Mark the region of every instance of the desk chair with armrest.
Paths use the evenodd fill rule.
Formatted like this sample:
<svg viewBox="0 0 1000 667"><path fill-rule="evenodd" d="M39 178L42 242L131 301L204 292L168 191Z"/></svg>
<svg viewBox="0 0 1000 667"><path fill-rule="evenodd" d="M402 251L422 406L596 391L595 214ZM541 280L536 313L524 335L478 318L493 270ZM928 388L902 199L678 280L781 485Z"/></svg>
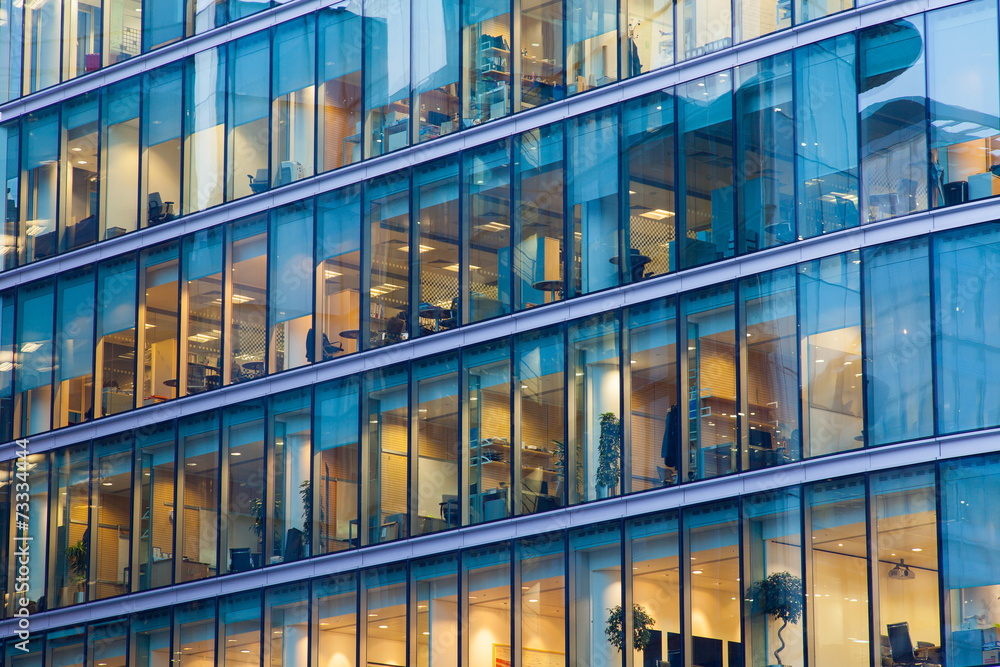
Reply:
<svg viewBox="0 0 1000 667"><path fill-rule="evenodd" d="M172 220L174 217L173 206L174 202L164 202L159 192L151 192L148 197L148 222L149 226L154 226Z"/></svg>
<svg viewBox="0 0 1000 667"><path fill-rule="evenodd" d="M908 622L904 621L899 623L887 624L888 639L892 665L922 665L926 667L934 667L938 664L929 660L931 652L928 645L924 642L919 642L921 649L920 654L926 657L921 658L914 650L909 631Z"/></svg>

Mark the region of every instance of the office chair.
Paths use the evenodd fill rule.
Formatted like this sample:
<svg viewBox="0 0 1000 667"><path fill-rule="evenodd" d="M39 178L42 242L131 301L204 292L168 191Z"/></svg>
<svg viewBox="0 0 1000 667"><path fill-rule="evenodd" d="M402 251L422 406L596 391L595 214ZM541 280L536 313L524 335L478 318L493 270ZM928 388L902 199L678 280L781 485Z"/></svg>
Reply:
<svg viewBox="0 0 1000 667"><path fill-rule="evenodd" d="M288 530L286 535L285 546L283 557L283 562L289 562L298 560L303 557L304 537L304 533L297 528L292 527Z"/></svg>
<svg viewBox="0 0 1000 667"><path fill-rule="evenodd" d="M149 194L148 209L148 221L150 226L157 225L174 219L173 206L173 202L164 202L159 192L154 192Z"/></svg>
<svg viewBox="0 0 1000 667"><path fill-rule="evenodd" d="M253 194L257 194L266 191L269 186L269 178L268 169L256 169L256 175L247 175L248 179L250 179L250 188Z"/></svg>
<svg viewBox="0 0 1000 667"><path fill-rule="evenodd" d="M240 572L252 569L251 555L250 548L230 548L230 572Z"/></svg>
<svg viewBox="0 0 1000 667"><path fill-rule="evenodd" d="M916 658L909 632L908 622L903 622L892 624L887 624L888 635L892 660L895 665L913 665L917 664Z"/></svg>

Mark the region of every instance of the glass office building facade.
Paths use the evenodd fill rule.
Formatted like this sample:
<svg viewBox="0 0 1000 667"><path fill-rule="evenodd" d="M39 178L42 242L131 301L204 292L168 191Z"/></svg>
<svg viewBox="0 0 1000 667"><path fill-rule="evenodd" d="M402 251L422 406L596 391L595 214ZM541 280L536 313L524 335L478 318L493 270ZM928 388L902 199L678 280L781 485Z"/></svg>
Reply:
<svg viewBox="0 0 1000 667"><path fill-rule="evenodd" d="M1000 527L989 509L1000 496L1000 21L997 0L923 3L796 0L557 0L372 0L202 3L173 0L0 1L0 175L5 191L0 240L0 667L224 665L343 667L685 667L1000 666Z"/></svg>

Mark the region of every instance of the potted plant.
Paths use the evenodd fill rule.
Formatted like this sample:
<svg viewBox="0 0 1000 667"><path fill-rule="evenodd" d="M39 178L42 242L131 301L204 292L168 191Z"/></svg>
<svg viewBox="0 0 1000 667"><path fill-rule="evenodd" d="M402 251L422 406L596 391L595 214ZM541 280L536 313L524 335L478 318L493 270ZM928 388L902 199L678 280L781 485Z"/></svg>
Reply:
<svg viewBox="0 0 1000 667"><path fill-rule="evenodd" d="M786 571L771 574L765 579L753 583L748 590L748 595L752 602L752 607L754 611L770 616L776 621L781 620L782 624L777 633L780 645L773 653L778 665L783 665L779 654L786 647L781 633L789 623L796 624L801 616L803 607L802 592L802 579Z"/></svg>
<svg viewBox="0 0 1000 667"><path fill-rule="evenodd" d="M633 604L633 649L639 651L645 651L652 638L651 630L655 625L655 621L640 604ZM622 605L617 605L610 608L605 630L608 640L619 652L623 651L625 642L623 623L624 621Z"/></svg>
<svg viewBox="0 0 1000 667"><path fill-rule="evenodd" d="M600 429L598 459L598 467L595 475L598 497L607 497L613 494L620 480L620 444L621 424L617 416L612 412L607 412L600 415Z"/></svg>
<svg viewBox="0 0 1000 667"><path fill-rule="evenodd" d="M76 602L83 602L83 586L87 579L89 566L89 546L84 540L80 540L76 543L65 548L65 554L69 572L72 576L71 582L76 588Z"/></svg>

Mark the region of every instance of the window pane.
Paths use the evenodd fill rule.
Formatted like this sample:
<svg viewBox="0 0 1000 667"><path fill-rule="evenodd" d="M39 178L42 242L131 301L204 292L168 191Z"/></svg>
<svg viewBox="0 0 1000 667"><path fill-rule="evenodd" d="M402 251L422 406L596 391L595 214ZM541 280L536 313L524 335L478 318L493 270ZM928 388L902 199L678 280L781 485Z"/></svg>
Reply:
<svg viewBox="0 0 1000 667"><path fill-rule="evenodd" d="M244 17L249 16L267 9L278 4L269 0L265 2L259 2L255 0L228 0L227 7L220 7L218 11L226 11L230 22L236 21ZM265 37L268 33L264 31Z"/></svg>
<svg viewBox="0 0 1000 667"><path fill-rule="evenodd" d="M143 51L147 52L180 40L184 37L186 9L193 5L196 0L143 0Z"/></svg>
<svg viewBox="0 0 1000 667"><path fill-rule="evenodd" d="M618 77L618 4L612 0L570 0L566 9L567 59L569 66L568 94L575 94L616 81Z"/></svg>
<svg viewBox="0 0 1000 667"><path fill-rule="evenodd" d="M0 186L4 191L4 207L0 215L2 226L0 230L0 271L14 268L18 262L20 182L20 119L0 124ZM4 26L0 26L1 32Z"/></svg>
<svg viewBox="0 0 1000 667"><path fill-rule="evenodd" d="M794 150L791 52L736 67L737 175L737 219L739 223L739 250L740 254L795 241L794 183L793 162Z"/></svg>
<svg viewBox="0 0 1000 667"><path fill-rule="evenodd" d="M515 545L516 557L520 564L520 577L521 637L522 647L521 664L530 664L545 655L545 663L554 667L566 664L566 631L565 627L566 593L566 547L564 531L560 531L520 540Z"/></svg>
<svg viewBox="0 0 1000 667"><path fill-rule="evenodd" d="M86 444L58 450L52 454L52 473L53 499L49 548L49 608L65 607L86 601L86 586L90 567L89 510L90 446Z"/></svg>
<svg viewBox="0 0 1000 667"><path fill-rule="evenodd" d="M515 159L515 190L514 198L516 221L514 256L515 287L517 294L515 309L519 310L563 299L565 288L563 250L564 197L563 192L563 135L561 122L520 134L514 140L517 153Z"/></svg>
<svg viewBox="0 0 1000 667"><path fill-rule="evenodd" d="M270 665L275 667L283 665L308 665L310 649L309 636L310 599L309 581L269 588L265 593L265 608L269 623L269 630L266 634L269 640Z"/></svg>
<svg viewBox="0 0 1000 667"><path fill-rule="evenodd" d="M368 335L362 337L362 341L370 341L366 348L374 348L406 340L409 336L408 293L410 254L408 173L403 171L373 180L365 190L365 210L371 262L367 291L370 295L370 310L362 320L364 329Z"/></svg>
<svg viewBox="0 0 1000 667"><path fill-rule="evenodd" d="M136 658L129 662L137 667L158 667L169 664L172 658L171 647L171 609L167 607L151 611L139 613L131 617L130 628L131 655Z"/></svg>
<svg viewBox="0 0 1000 667"><path fill-rule="evenodd" d="M737 41L742 42L757 38L791 26L792 16L792 0L768 0L760 5L751 5L747 3L736 2L736 33Z"/></svg>
<svg viewBox="0 0 1000 667"><path fill-rule="evenodd" d="M995 268L1000 260L1000 230L994 225L982 225L944 234L935 238L934 277L936 288L936 339L935 359L937 375L937 410L940 432L946 433L991 427L1000 422L1000 401L995 394L998 386L995 380L1000 374L998 350L1000 327L997 310L992 306L1000 284Z"/></svg>
<svg viewBox="0 0 1000 667"><path fill-rule="evenodd" d="M120 258L101 263L97 271L97 342L96 353L97 359L95 384L99 392L97 417L115 414L130 410L135 406L136 318L136 296L137 284L136 259L134 255L126 255Z"/></svg>
<svg viewBox="0 0 1000 667"><path fill-rule="evenodd" d="M99 102L97 93L88 93L63 104L61 149L62 183L60 218L62 222L60 252L64 252L92 244L97 241L99 176L98 161L98 126ZM78 3L80 20L84 20L87 5Z"/></svg>
<svg viewBox="0 0 1000 667"><path fill-rule="evenodd" d="M185 297L187 306L182 323L182 358L187 360L181 367L181 372L186 374L185 382L181 384L182 390L189 394L199 393L220 387L223 356L222 350L223 306L222 294L223 280L224 227L220 225L196 233L183 239L183 274L182 289L186 291Z"/></svg>
<svg viewBox="0 0 1000 667"><path fill-rule="evenodd" d="M417 664L430 666L458 666L458 602L459 588L458 557L452 554L413 562L411 566L411 595L416 598L415 620L416 636L409 639L416 647Z"/></svg>
<svg viewBox="0 0 1000 667"><path fill-rule="evenodd" d="M592 526L569 532L570 564L569 578L570 586L569 602L574 612L575 622L570 629L576 660L599 664L613 665L620 662L619 651L610 641L606 632L609 620L616 607L621 611L623 598L621 563L622 537L620 523L616 521Z"/></svg>
<svg viewBox="0 0 1000 667"><path fill-rule="evenodd" d="M59 275L58 283L56 327L59 332L57 339L54 385L55 391L53 429L93 420L93 390L95 279L93 267L85 268Z"/></svg>
<svg viewBox="0 0 1000 667"><path fill-rule="evenodd" d="M366 117L365 156L370 157L384 154L409 145L410 27L410 3L399 0L364 0L365 29L365 101Z"/></svg>
<svg viewBox="0 0 1000 667"><path fill-rule="evenodd" d="M676 205L674 99L671 89L624 103L623 110L623 129L624 144L621 153L628 182L624 223L630 261L622 271L623 279L629 282L636 282L646 277L668 273L676 268Z"/></svg>
<svg viewBox="0 0 1000 667"><path fill-rule="evenodd" d="M316 200L317 217L316 264L316 326L322 336L311 345L307 342L306 356L310 362L328 360L346 353L359 351L359 319L361 304L361 203L360 184L335 191Z"/></svg>
<svg viewBox="0 0 1000 667"><path fill-rule="evenodd" d="M26 203L21 208L21 222L20 237L21 265L55 255L57 248L57 220L59 136L59 117L58 108L54 106L41 111L27 114L23 119L21 168L22 172L22 186L21 201Z"/></svg>
<svg viewBox="0 0 1000 667"><path fill-rule="evenodd" d="M270 183L268 167L269 125L269 81L270 59L269 34L265 31L232 42L229 47L228 94L228 154L229 168L227 197L230 201L241 197L266 191Z"/></svg>
<svg viewBox="0 0 1000 667"><path fill-rule="evenodd" d="M292 562L312 555L311 544L315 524L313 508L314 497L310 473L311 446L310 409L312 389L306 388L271 396L269 416L270 421L269 444L273 466L272 476L274 491L274 528L275 542L269 562Z"/></svg>
<svg viewBox="0 0 1000 667"><path fill-rule="evenodd" d="M363 571L361 575L365 592L361 599L365 602L361 607L362 619L367 617L366 630L366 642L361 645L367 649L366 664L383 664L405 666L409 665L406 640L408 624L407 609L407 568L405 564Z"/></svg>
<svg viewBox="0 0 1000 667"><path fill-rule="evenodd" d="M682 465L686 466L687 480L711 478L737 471L736 357L734 291L731 284L721 285L682 295L681 306L683 314L681 336L687 340L687 355L682 357L681 375L687 378L684 387L689 400L686 419L682 420L682 443L687 440L687 446L682 446Z"/></svg>
<svg viewBox="0 0 1000 667"><path fill-rule="evenodd" d="M183 213L187 214L205 209L222 203L225 179L224 172L226 52L222 46L200 52L185 61L184 171L184 200Z"/></svg>
<svg viewBox="0 0 1000 667"><path fill-rule="evenodd" d="M843 121L856 118L855 39L851 33L799 49L794 52L796 102L794 110L796 137L800 144L796 148L797 195L798 206L798 238L807 238L859 225L858 188L857 123Z"/></svg>
<svg viewBox="0 0 1000 667"><path fill-rule="evenodd" d="M408 536L408 468L409 444L408 375L406 364L366 373L364 389L366 393L362 423L367 425L367 460L361 464L368 467L363 492L363 517L367 517L368 532L361 535L361 545L391 541Z"/></svg>
<svg viewBox="0 0 1000 667"><path fill-rule="evenodd" d="M752 666L765 666L773 664L772 655L783 664L801 667L804 663L804 624L800 615L804 604L802 581L801 499L799 487L748 496L743 502L744 539L749 541L744 563L744 611L747 619ZM789 610L797 610L800 614L792 614L786 627L783 622L766 613L759 598L779 587L793 591L785 598Z"/></svg>
<svg viewBox="0 0 1000 667"><path fill-rule="evenodd" d="M674 58L674 0L631 0L627 3L628 9L628 19L627 70L623 65L623 77L630 77L673 64Z"/></svg>
<svg viewBox="0 0 1000 667"><path fill-rule="evenodd" d="M806 615L810 662L814 667L832 667L848 664L869 664L870 654L869 636L866 515L864 479L856 478L806 487L807 532L806 536L808 567L811 574L806 597Z"/></svg>
<svg viewBox="0 0 1000 667"><path fill-rule="evenodd" d="M465 372L465 385L468 391L468 413L467 425L469 456L469 468L465 476L470 494L469 515L466 522L472 524L508 517L511 513L511 496L510 492L513 450L511 446L511 360L511 347L509 339L503 339L461 350Z"/></svg>
<svg viewBox="0 0 1000 667"><path fill-rule="evenodd" d="M690 653L685 660L694 665L714 664L743 665L742 635L740 620L740 549L738 504L734 500L685 510L683 516L685 535L685 550L689 555L684 566L684 577L689 586L685 592L686 632L690 633Z"/></svg>
<svg viewBox="0 0 1000 667"><path fill-rule="evenodd" d="M515 381L521 386L515 400L520 402L521 422L514 434L520 433L522 450L513 452L514 474L513 487L521 490L520 509L515 499L515 513L528 514L564 506L567 472L574 469L565 442L564 370L565 356L563 332L559 327L519 335L515 340L516 352ZM520 453L520 468L515 464ZM582 486L582 478L577 478L578 485Z"/></svg>
<svg viewBox="0 0 1000 667"><path fill-rule="evenodd" d="M131 566L137 575L134 590L140 591L170 585L173 581L174 523L171 519L171 510L175 505L175 431L173 421L156 426L139 429L136 433L136 448L139 502L138 550L137 562Z"/></svg>
<svg viewBox="0 0 1000 667"><path fill-rule="evenodd" d="M852 251L847 253L798 265L798 282L803 403L802 413L803 457L818 456L862 447L863 403L860 282L860 252Z"/></svg>
<svg viewBox="0 0 1000 667"><path fill-rule="evenodd" d="M24 86L24 94L33 93L58 83L60 79L60 64L62 9L60 0L44 0L24 7L24 25L23 29L25 61Z"/></svg>
<svg viewBox="0 0 1000 667"><path fill-rule="evenodd" d="M928 241L926 237L868 249L864 252L866 359L868 445L882 444L926 436L933 434L932 361L931 340Z"/></svg>
<svg viewBox="0 0 1000 667"><path fill-rule="evenodd" d="M573 324L569 329L570 361L573 373L572 394L573 398L574 434L577 454L575 464L569 467L575 471L576 484L570 483L570 504L614 496L621 492L621 391L619 325L615 312L598 315Z"/></svg>
<svg viewBox="0 0 1000 667"><path fill-rule="evenodd" d="M796 24L800 24L811 21L852 8L854 4L853 0L796 0L795 8Z"/></svg>
<svg viewBox="0 0 1000 667"><path fill-rule="evenodd" d="M697 57L732 46L731 26L732 18L731 3L727 0L681 0L677 6L679 34L677 61L681 61Z"/></svg>
<svg viewBox="0 0 1000 667"><path fill-rule="evenodd" d="M927 179L926 87L924 57L923 16L883 24L859 32L859 68L858 105L860 116L863 185L862 192L862 221L871 222L926 209L928 204Z"/></svg>
<svg viewBox="0 0 1000 667"><path fill-rule="evenodd" d="M55 301L55 279L49 279L30 283L17 289L17 334L16 339L19 350L17 357L20 363L15 366L15 437L37 434L49 430L51 418L53 347L53 332Z"/></svg>
<svg viewBox="0 0 1000 667"><path fill-rule="evenodd" d="M416 140L418 142L449 134L458 129L459 113L458 85L460 76L459 59L459 0L412 0L413 80L413 106L415 110Z"/></svg>
<svg viewBox="0 0 1000 667"><path fill-rule="evenodd" d="M86 653L86 626L80 625L49 631L46 635L46 664L61 667L83 667Z"/></svg>
<svg viewBox="0 0 1000 667"><path fill-rule="evenodd" d="M681 161L679 167L687 184L685 188L681 238L685 240L680 251L681 264L684 269L735 255L735 243L733 187L733 159L732 84L729 72L721 72L677 87L679 154Z"/></svg>
<svg viewBox="0 0 1000 667"><path fill-rule="evenodd" d="M261 646L262 590L256 590L223 597L219 601L219 650L221 654L218 663L227 667L259 667Z"/></svg>
<svg viewBox="0 0 1000 667"><path fill-rule="evenodd" d="M422 335L456 327L459 322L459 164L457 160L440 160L414 169L413 180L414 213L417 217L416 235L419 252L413 255L414 282L419 281L418 334Z"/></svg>
<svg viewBox="0 0 1000 667"><path fill-rule="evenodd" d="M355 667L357 663L357 598L358 594L357 573L333 575L313 581L313 606L317 608L319 627L315 631L318 635L318 657L320 665L337 665L341 667Z"/></svg>
<svg viewBox="0 0 1000 667"><path fill-rule="evenodd" d="M465 211L465 227L467 231L469 248L467 315L470 322L477 322L511 312L511 196L510 177L511 155L509 141L502 141L464 152L465 193L461 199L468 205Z"/></svg>
<svg viewBox="0 0 1000 667"><path fill-rule="evenodd" d="M463 54L462 58L465 93L462 113L464 127L474 126L507 115L511 108L511 17L509 0L468 0L462 3Z"/></svg>
<svg viewBox="0 0 1000 667"><path fill-rule="evenodd" d="M105 667L126 667L128 652L128 617L123 617L106 623L92 624L88 627L89 638L88 647L88 664L104 663Z"/></svg>
<svg viewBox="0 0 1000 667"><path fill-rule="evenodd" d="M498 658L502 660L506 654L509 664L516 664L517 660L511 661L512 614L511 609L511 556L509 542L462 552L462 563L468 587L468 607L463 600L462 627L461 632L468 637L468 656L462 656L462 664L471 667L494 667Z"/></svg>
<svg viewBox="0 0 1000 667"><path fill-rule="evenodd" d="M744 375L741 379L742 448L749 456L743 461L745 469L756 469L798 460L801 456L801 441L798 421L799 397L795 271L793 266L743 279L740 284L742 337L745 341Z"/></svg>
<svg viewBox="0 0 1000 667"><path fill-rule="evenodd" d="M98 239L110 239L135 230L138 224L139 212L138 207L140 183L139 178L139 144L140 82L138 76L110 86L102 96L100 179L100 202L99 206L100 224Z"/></svg>
<svg viewBox="0 0 1000 667"><path fill-rule="evenodd" d="M179 606L175 610L174 621L177 634L178 645L175 653L178 657L175 661L201 665L215 664L216 628L216 612L214 599L189 603Z"/></svg>
<svg viewBox="0 0 1000 667"><path fill-rule="evenodd" d="M619 137L616 108L610 108L572 119L568 127L568 172L567 176L568 204L571 208L574 239L574 265L569 297L584 294L619 285L619 235L618 160L608 157L617 155Z"/></svg>
<svg viewBox="0 0 1000 667"><path fill-rule="evenodd" d="M272 178L275 186L285 185L314 174L315 135L315 18L311 14L299 19L279 25L273 34L272 125Z"/></svg>
<svg viewBox="0 0 1000 667"><path fill-rule="evenodd" d="M0 10L7 16L7 20L0 27L0 63L5 63L0 66L0 101L4 102L20 97L21 91L23 15L19 7L15 4L16 0L1 0L0 5Z"/></svg>
<svg viewBox="0 0 1000 667"><path fill-rule="evenodd" d="M16 310L16 301L13 288L0 293L0 439L12 440L14 429L14 387L15 353L17 349L14 336L14 317Z"/></svg>
<svg viewBox="0 0 1000 667"><path fill-rule="evenodd" d="M90 533L90 550L93 555L89 578L90 600L102 599L130 592L129 571L129 554L132 535L133 484L132 469L133 435L129 432L94 441L93 466L91 487L93 508L96 519L96 529Z"/></svg>
<svg viewBox="0 0 1000 667"><path fill-rule="evenodd" d="M1000 91L998 87L998 32L992 28L998 21L997 4L981 0L927 13L927 82L930 114L932 177L930 200L935 207L1000 194L1000 183L992 174L993 150L1000 149Z"/></svg>
<svg viewBox="0 0 1000 667"><path fill-rule="evenodd" d="M271 219L270 277L268 302L270 313L270 361L268 371L272 373L305 365L315 353L315 341L308 336L313 324L312 309L313 294L312 273L314 216L312 200L306 200L272 210Z"/></svg>
<svg viewBox="0 0 1000 667"><path fill-rule="evenodd" d="M263 405L259 402L251 402L227 408L223 414L222 466L228 468L228 486L222 491L228 499L224 528L227 539L222 546L225 550L221 556L228 561L228 572L238 572L260 567L265 549L274 539L268 539L265 530L271 511L265 501L265 477Z"/></svg>
<svg viewBox="0 0 1000 667"><path fill-rule="evenodd" d="M943 463L941 469L941 519L944 593L947 597L945 614L948 652L946 664L970 666L987 664L993 660L984 659L985 644L990 640L995 627L990 625L996 617L995 602L1000 592L1000 563L993 556L998 546L997 514L981 509L994 506L1000 469L1000 457L992 454ZM914 569L913 573L918 576L925 574Z"/></svg>
<svg viewBox="0 0 1000 667"><path fill-rule="evenodd" d="M520 64L515 60L514 76L518 78L518 87L515 93L520 103L514 106L516 111L535 107L565 98L565 66L563 36L563 1L547 2L543 0L524 0L520 7L520 46L522 53Z"/></svg>
<svg viewBox="0 0 1000 667"><path fill-rule="evenodd" d="M108 48L104 53L103 65L106 66L118 63L140 54L141 50L141 28L142 14L136 10L142 9L142 0L104 0L105 32L108 36Z"/></svg>
<svg viewBox="0 0 1000 667"><path fill-rule="evenodd" d="M877 627L887 636L889 649L895 663L901 663L912 656L915 647L923 660L940 664L941 635L939 606L936 493L934 468L929 466L880 473L871 479L878 553L873 558L872 568L878 587ZM968 618L969 610L961 610L962 618Z"/></svg>
<svg viewBox="0 0 1000 667"><path fill-rule="evenodd" d="M320 85L319 96L320 114L317 147L322 147L322 157L317 165L321 172L357 162L361 159L362 77L362 23L360 2L353 2L345 6L328 9L320 12L318 20L319 76Z"/></svg>
<svg viewBox="0 0 1000 667"><path fill-rule="evenodd" d="M679 665L681 651L680 632L680 576L679 523L676 511L637 519L626 522L626 533L631 555L631 570L626 566L626 575L631 577L633 611L637 607L653 619L648 645L641 652L630 637L629 641L633 649L633 665L642 664L647 660L660 660L664 663Z"/></svg>
<svg viewBox="0 0 1000 667"><path fill-rule="evenodd" d="M144 76L142 93L143 107L141 171L143 177L140 202L142 227L155 226L171 220L181 212L181 172L182 122L183 62L176 65L156 69ZM165 0L146 0L147 3L167 1ZM149 18L150 8L144 16Z"/></svg>
<svg viewBox="0 0 1000 667"><path fill-rule="evenodd" d="M30 486L27 513L31 520L11 523L10 537L12 546L23 543L31 544L26 563L21 563L19 556L17 566L23 565L29 568L26 580L19 583L14 575L7 578L6 605L6 617L11 618L16 612L32 614L47 610L45 585L47 580L45 567L49 514L49 454L32 454L27 457L27 482ZM14 461L14 473L22 471ZM28 587L24 590L15 590L18 585Z"/></svg>
<svg viewBox="0 0 1000 667"><path fill-rule="evenodd" d="M182 470L183 482L178 488L178 507L182 507L183 515L178 522L177 512L171 511L171 518L177 524L181 534L182 558L179 582L192 581L216 575L218 571L216 553L218 543L219 527L218 517L220 480L219 455L218 411L210 411L180 420L178 427L179 456L185 464Z"/></svg>
<svg viewBox="0 0 1000 667"><path fill-rule="evenodd" d="M231 264L231 283L225 289L224 304L232 310L228 330L230 353L230 381L235 383L263 377L265 368L267 295L267 217L262 214L230 224L228 232L229 242L229 260Z"/></svg>
<svg viewBox="0 0 1000 667"><path fill-rule="evenodd" d="M630 433L626 455L631 457L631 477L626 479L624 492L636 492L674 484L678 481L680 441L680 426L681 410L678 397L676 311L676 301L671 298L629 308L626 316L629 335L631 400Z"/></svg>
<svg viewBox="0 0 1000 667"><path fill-rule="evenodd" d="M171 242L143 251L140 256L140 277L139 294L145 297L140 300L139 321L140 349L143 355L141 368L142 386L141 395L137 396L139 406L150 405L177 397L178 376L177 372L178 356L178 267L179 243Z"/></svg>
<svg viewBox="0 0 1000 667"><path fill-rule="evenodd" d="M412 372L416 387L418 455L415 485L417 489L418 505L413 515L415 523L413 534L423 534L460 525L459 468L459 432L458 355L453 353L413 362Z"/></svg>
<svg viewBox="0 0 1000 667"><path fill-rule="evenodd" d="M313 489L312 500L319 503L319 538L317 544L317 554L331 553L358 545L358 490L360 475L359 434L359 383L357 375L316 386L314 431L315 435L313 485L318 485L318 489ZM315 513L311 525L317 526Z"/></svg>

